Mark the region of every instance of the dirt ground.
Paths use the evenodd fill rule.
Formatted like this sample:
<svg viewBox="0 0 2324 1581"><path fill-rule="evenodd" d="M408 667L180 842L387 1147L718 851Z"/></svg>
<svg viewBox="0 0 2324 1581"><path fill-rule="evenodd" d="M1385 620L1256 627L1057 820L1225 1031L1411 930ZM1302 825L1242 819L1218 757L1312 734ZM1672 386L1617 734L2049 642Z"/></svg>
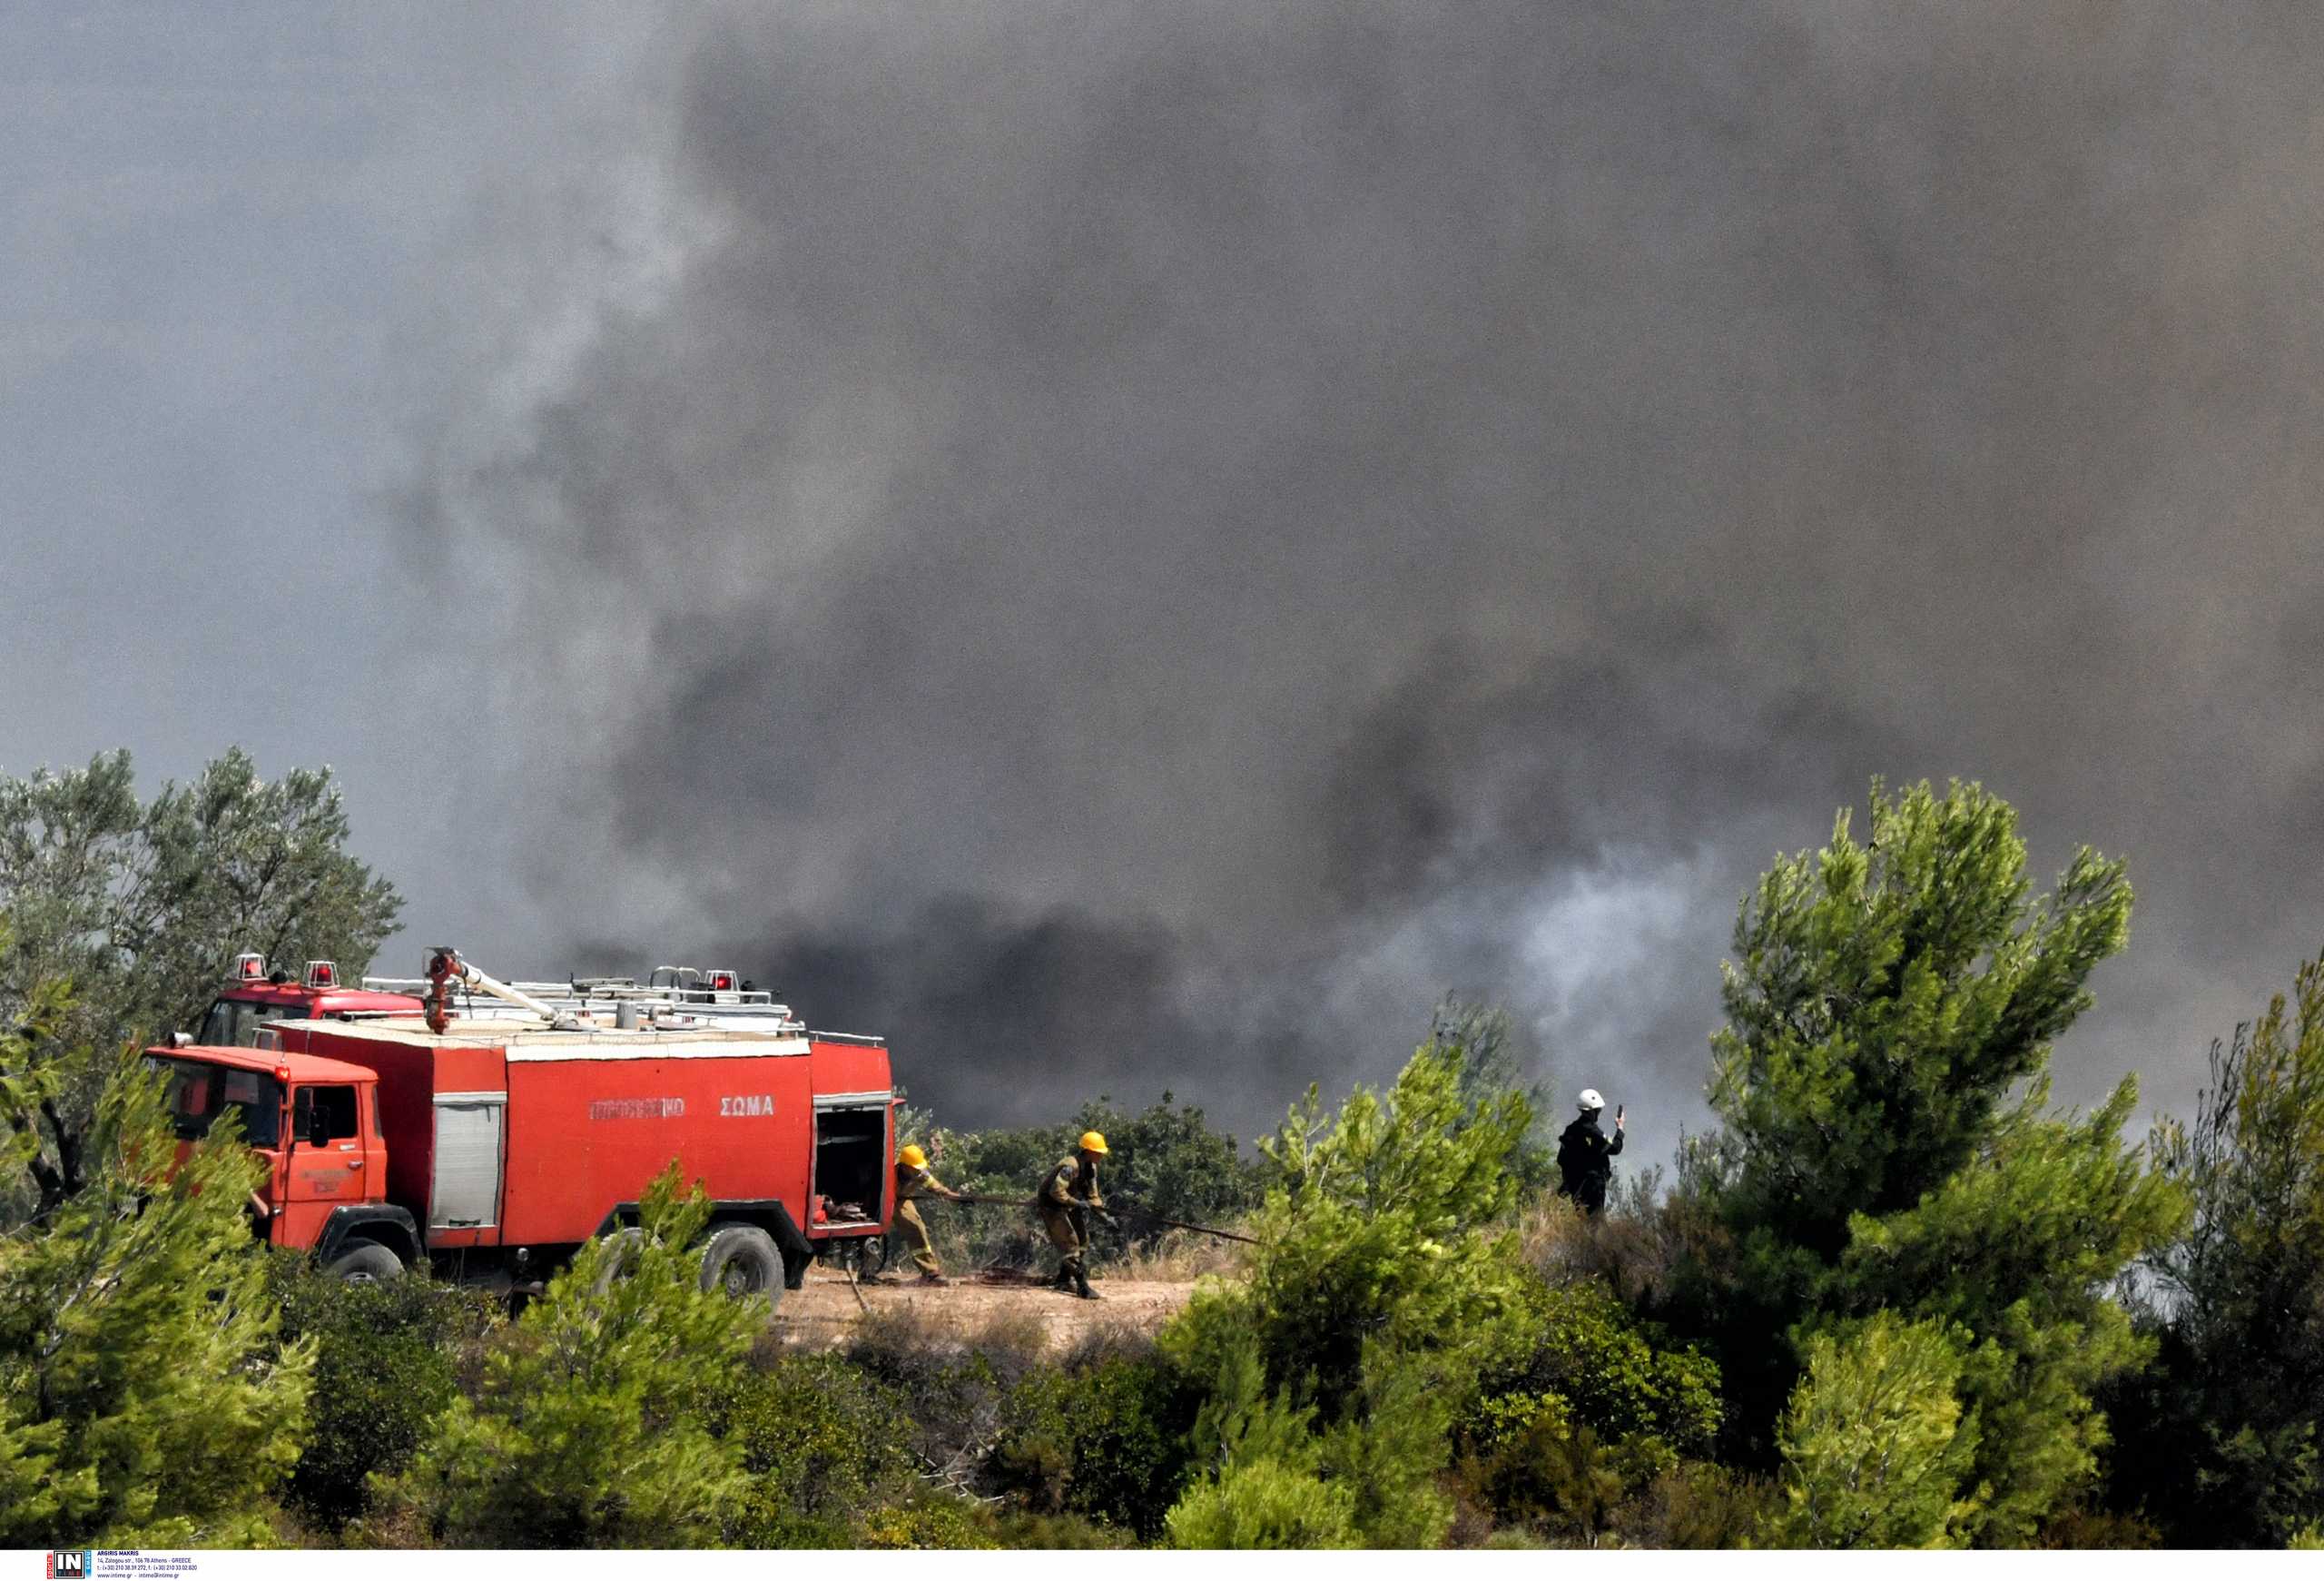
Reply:
<svg viewBox="0 0 2324 1581"><path fill-rule="evenodd" d="M934 1330L950 1330L968 1337L1002 1321L1029 1317L1039 1322L1052 1349L1064 1349L1096 1331L1127 1329L1151 1333L1184 1305L1194 1287L1192 1283L1098 1279L1092 1282L1103 1299L1088 1301L1033 1284L985 1284L961 1279L943 1287L922 1286L912 1274L887 1282L859 1286L861 1308L843 1274L821 1266L811 1269L801 1290L784 1292L773 1316L773 1328L791 1342L812 1346L836 1344L869 1312L893 1313Z"/></svg>

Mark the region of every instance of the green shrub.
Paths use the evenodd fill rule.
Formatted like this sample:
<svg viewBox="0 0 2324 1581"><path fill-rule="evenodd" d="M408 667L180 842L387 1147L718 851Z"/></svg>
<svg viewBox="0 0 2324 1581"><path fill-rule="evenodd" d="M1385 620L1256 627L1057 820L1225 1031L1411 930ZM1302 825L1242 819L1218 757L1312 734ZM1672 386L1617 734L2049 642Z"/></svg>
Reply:
<svg viewBox="0 0 2324 1581"><path fill-rule="evenodd" d="M907 1416L898 1393L833 1354L785 1356L744 1373L719 1407L717 1426L739 1445L751 1487L733 1525L736 1541L747 1547L851 1546L865 1537L860 1519L876 1507L901 1502L915 1490Z"/></svg>
<svg viewBox="0 0 2324 1581"><path fill-rule="evenodd" d="M365 1481L374 1471L392 1476L409 1466L434 1418L458 1393L454 1348L484 1333L495 1320L488 1299L420 1277L359 1286L325 1273L303 1254L278 1253L270 1270L271 1288L281 1303L282 1343L311 1336L315 1349L314 1384L309 1405L309 1434L287 1489L289 1504L308 1519L333 1527L364 1512L369 1503Z"/></svg>
<svg viewBox="0 0 2324 1581"><path fill-rule="evenodd" d="M1008 1402L991 1466L996 1487L1022 1497L1038 1513L1070 1512L1110 1523L1148 1542L1160 1536L1164 1518L1184 1487L1188 1473L1188 1438L1200 1399L1182 1374L1157 1356L1109 1356L1077 1370L1042 1370L1028 1376Z"/></svg>
<svg viewBox="0 0 2324 1581"><path fill-rule="evenodd" d="M1736 1549L1748 1547L1761 1540L1781 1507L1781 1494L1771 1481L1707 1462L1685 1460L1661 1472L1614 1515L1614 1535L1626 1546L1669 1549Z"/></svg>
<svg viewBox="0 0 2324 1581"><path fill-rule="evenodd" d="M1000 1546L1010 1549L1075 1550L1124 1549L1135 1545L1131 1535L1119 1527L1076 1515L1047 1515L1023 1510L1011 1510L993 1517L991 1530Z"/></svg>
<svg viewBox="0 0 2324 1581"><path fill-rule="evenodd" d="M1555 1393L1499 1396L1482 1403L1477 1426L1456 1468L1460 1481L1500 1520L1591 1543L1608 1528L1629 1485L1622 1467L1592 1429L1573 1420L1568 1404Z"/></svg>
<svg viewBox="0 0 2324 1581"><path fill-rule="evenodd" d="M931 1330L901 1310L877 1311L855 1327L844 1356L871 1378L888 1387L899 1405L901 1438L917 1469L978 1468L998 1437L1009 1397L1024 1380L1042 1369L1046 1335L1039 1319L1029 1312L997 1318L981 1330L962 1336Z"/></svg>
<svg viewBox="0 0 2324 1581"><path fill-rule="evenodd" d="M1274 1459L1260 1459L1237 1465L1192 1488L1169 1513L1166 1524L1166 1546L1180 1549L1308 1549L1347 1548L1360 1546L1354 1525L1354 1492L1348 1485Z"/></svg>
<svg viewBox="0 0 2324 1581"><path fill-rule="evenodd" d="M1538 1327L1531 1352L1521 1367L1490 1382L1499 1390L1533 1394L1554 1390L1576 1420L1610 1442L1644 1435L1659 1438L1679 1454L1708 1453L1720 1426L1719 1369L1717 1363L1692 1347L1675 1348L1658 1329L1634 1320L1612 1293L1594 1281L1559 1287L1537 1284L1530 1294L1528 1311Z"/></svg>
<svg viewBox="0 0 2324 1581"><path fill-rule="evenodd" d="M741 1374L753 1332L763 1322L765 1303L700 1290L697 1244L710 1209L701 1192L680 1199L675 1165L644 1193L639 1236L593 1241L499 1337L474 1398L459 1397L437 1418L428 1441L403 1476L378 1486L390 1527L413 1519L433 1538L469 1546L696 1546L714 1542L751 1491L738 1441L708 1431L706 1407Z"/></svg>
<svg viewBox="0 0 2324 1581"><path fill-rule="evenodd" d="M862 1547L879 1549L989 1549L1000 1546L990 1517L974 1503L945 1493L923 1492L903 1502L872 1510L864 1520Z"/></svg>
<svg viewBox="0 0 2324 1581"><path fill-rule="evenodd" d="M1526 1101L1514 1092L1489 1099L1462 1092L1462 1052L1429 1044L1418 1051L1385 1096L1361 1088L1327 1121L1314 1089L1261 1149L1279 1178L1256 1224L1262 1241L1244 1284L1205 1286L1159 1338L1164 1353L1209 1396L1197 1419L1194 1448L1209 1474L1177 1507L1208 1536L1238 1528L1239 1510L1255 1520L1294 1472L1333 1483L1353 1535L1390 1546L1435 1546L1449 1529L1454 1508L1434 1484L1449 1456L1448 1428L1482 1369L1512 1367L1527 1349L1526 1283L1513 1239L1495 1226L1516 1195L1504 1160L1531 1122ZM1275 1467L1245 1487L1236 1476L1265 1459Z"/></svg>

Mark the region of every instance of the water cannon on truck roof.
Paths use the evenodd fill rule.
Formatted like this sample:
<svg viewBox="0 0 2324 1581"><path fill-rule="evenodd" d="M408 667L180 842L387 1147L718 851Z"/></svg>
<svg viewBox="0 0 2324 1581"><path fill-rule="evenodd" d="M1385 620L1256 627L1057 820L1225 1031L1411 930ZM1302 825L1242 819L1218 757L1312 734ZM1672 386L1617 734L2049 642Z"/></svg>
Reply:
<svg viewBox="0 0 2324 1581"><path fill-rule="evenodd" d="M573 977L566 982L517 982L497 985L518 995L515 1001L484 989L476 977L456 974L441 993L446 1015L477 1019L533 1018L553 1020L560 1013L627 1024L690 1018L695 1023L740 1029L804 1032L804 1025L775 994L758 989L733 970L657 966L643 983L634 977ZM367 976L350 986L332 961L310 961L300 978L269 967L264 954L251 951L237 956L226 981L188 1042L209 1046L251 1046L258 1028L273 1020L300 1017L350 1020L422 1015L435 983L428 970L415 979ZM457 950L438 949L428 953L430 968L439 956L458 960Z"/></svg>

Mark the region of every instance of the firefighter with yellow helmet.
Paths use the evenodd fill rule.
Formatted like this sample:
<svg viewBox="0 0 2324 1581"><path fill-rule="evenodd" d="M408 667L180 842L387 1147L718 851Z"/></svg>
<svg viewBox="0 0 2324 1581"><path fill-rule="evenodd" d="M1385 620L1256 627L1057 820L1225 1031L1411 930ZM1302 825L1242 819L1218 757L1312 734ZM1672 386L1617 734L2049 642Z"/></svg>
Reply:
<svg viewBox="0 0 2324 1581"><path fill-rule="evenodd" d="M958 1202L962 1195L945 1185L933 1175L926 1151L915 1143L901 1148L895 1168L896 1190L896 1228L919 1270L921 1283L947 1284L925 1223L916 1206L916 1199L928 1195Z"/></svg>
<svg viewBox="0 0 2324 1581"><path fill-rule="evenodd" d="M1088 1240L1088 1217L1093 1212L1110 1219L1098 1186L1098 1161L1108 1152L1104 1136L1094 1130L1082 1134L1076 1151L1060 1160L1047 1176L1035 1202L1045 1231L1060 1254L1060 1265L1054 1282L1058 1288L1088 1299L1100 1299L1090 1284L1084 1261Z"/></svg>

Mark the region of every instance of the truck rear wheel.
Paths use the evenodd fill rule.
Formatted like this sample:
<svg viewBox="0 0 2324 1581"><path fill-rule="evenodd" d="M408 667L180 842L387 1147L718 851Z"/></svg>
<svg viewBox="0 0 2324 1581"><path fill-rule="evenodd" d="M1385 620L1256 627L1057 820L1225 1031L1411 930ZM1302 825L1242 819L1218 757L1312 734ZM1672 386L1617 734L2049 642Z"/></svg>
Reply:
<svg viewBox="0 0 2324 1581"><path fill-rule="evenodd" d="M347 1250L328 1266L328 1273L347 1282L367 1284L399 1280L404 1272L403 1264L391 1250L375 1241L359 1240L349 1243Z"/></svg>
<svg viewBox="0 0 2324 1581"><path fill-rule="evenodd" d="M763 1294L772 1302L779 1301L784 1286L784 1267L772 1237L755 1226L732 1223L715 1227L704 1250L700 1287L705 1291L723 1290L733 1299Z"/></svg>

